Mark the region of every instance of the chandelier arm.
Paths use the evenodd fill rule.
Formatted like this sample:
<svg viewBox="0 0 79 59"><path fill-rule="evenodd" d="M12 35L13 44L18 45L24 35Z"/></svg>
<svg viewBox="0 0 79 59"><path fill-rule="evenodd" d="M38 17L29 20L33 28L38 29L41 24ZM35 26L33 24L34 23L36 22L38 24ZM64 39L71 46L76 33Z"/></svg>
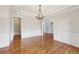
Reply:
<svg viewBox="0 0 79 59"><path fill-rule="evenodd" d="M41 9L41 5L39 5L39 13L34 17L39 20L43 20L44 19L44 15L42 13Z"/></svg>

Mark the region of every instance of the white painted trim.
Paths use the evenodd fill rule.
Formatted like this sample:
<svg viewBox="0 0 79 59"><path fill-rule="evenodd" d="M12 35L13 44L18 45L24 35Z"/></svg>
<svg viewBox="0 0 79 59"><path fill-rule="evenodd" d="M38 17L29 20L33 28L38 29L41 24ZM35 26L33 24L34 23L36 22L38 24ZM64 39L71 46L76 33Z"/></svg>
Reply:
<svg viewBox="0 0 79 59"><path fill-rule="evenodd" d="M9 33L0 33L0 48L6 47L10 45L10 40L11 42L10 38Z"/></svg>
<svg viewBox="0 0 79 59"><path fill-rule="evenodd" d="M8 47L10 44L9 42L4 42L0 43L0 48Z"/></svg>
<svg viewBox="0 0 79 59"><path fill-rule="evenodd" d="M57 15L62 14L69 11L79 8L79 6L68 6L70 7L65 7L57 10L55 11L51 10L53 11L49 11L52 13L46 17L52 17Z"/></svg>
<svg viewBox="0 0 79 59"><path fill-rule="evenodd" d="M59 39L55 37L55 40L62 42L66 44L72 45L73 46L79 48L79 46L75 44L73 44L69 42L66 41L70 39L68 39L65 41ZM77 41L76 40L76 42L77 42Z"/></svg>
<svg viewBox="0 0 79 59"><path fill-rule="evenodd" d="M62 10L64 10L73 6L68 5L70 6L65 6L63 5L59 7L54 9L52 9L47 13L51 13L52 14L58 12Z"/></svg>
<svg viewBox="0 0 79 59"><path fill-rule="evenodd" d="M33 16L35 14L27 11L21 10L19 11L21 12L17 12L23 15L28 15L26 14L31 15Z"/></svg>
<svg viewBox="0 0 79 59"><path fill-rule="evenodd" d="M25 33L21 34L22 38L27 38L37 36L38 36L43 34L40 32L36 33L38 32L34 33L36 32L29 34L29 32L27 33L28 32L23 32Z"/></svg>
<svg viewBox="0 0 79 59"><path fill-rule="evenodd" d="M71 32L72 33L66 32L62 32L64 36L64 39L61 35L60 37L60 34L56 33L54 33L54 36L55 40L68 44L79 48L79 42L78 37L79 39L79 33L75 33Z"/></svg>
<svg viewBox="0 0 79 59"><path fill-rule="evenodd" d="M22 15L14 13L13 12L12 17L22 18Z"/></svg>
<svg viewBox="0 0 79 59"><path fill-rule="evenodd" d="M14 35L17 35L21 33L19 33L14 33Z"/></svg>
<svg viewBox="0 0 79 59"><path fill-rule="evenodd" d="M12 17L15 17L22 18L22 16L30 16L34 17L34 14L30 12L22 10L19 11L21 12L13 13L12 12Z"/></svg>
<svg viewBox="0 0 79 59"><path fill-rule="evenodd" d="M51 17L56 15L61 14L68 11L78 8L79 8L79 6L75 5L76 6L70 5L66 5L68 6L62 5L58 7L57 6L54 10L53 8L46 12L50 15L46 15L46 17ZM34 13L32 13L28 11L20 10L20 12L15 13L17 14L12 14L13 17L17 17L21 18L22 15L33 16L34 18ZM50 13L52 14L49 14Z"/></svg>

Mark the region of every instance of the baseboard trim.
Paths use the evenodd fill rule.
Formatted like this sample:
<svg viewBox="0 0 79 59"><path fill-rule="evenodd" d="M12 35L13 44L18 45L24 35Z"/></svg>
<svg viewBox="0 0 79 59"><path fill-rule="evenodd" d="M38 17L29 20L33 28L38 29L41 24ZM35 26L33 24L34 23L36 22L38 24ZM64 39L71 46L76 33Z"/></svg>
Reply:
<svg viewBox="0 0 79 59"><path fill-rule="evenodd" d="M61 42L65 44L70 45L74 47L79 48L79 46L77 46L77 45L66 42L65 42L61 40L59 40L55 38L55 40Z"/></svg>

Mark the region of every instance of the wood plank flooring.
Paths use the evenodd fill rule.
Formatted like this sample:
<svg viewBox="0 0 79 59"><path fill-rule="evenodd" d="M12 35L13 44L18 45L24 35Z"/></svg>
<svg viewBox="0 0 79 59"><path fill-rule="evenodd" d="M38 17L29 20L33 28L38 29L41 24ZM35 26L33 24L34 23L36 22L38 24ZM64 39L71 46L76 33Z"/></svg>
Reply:
<svg viewBox="0 0 79 59"><path fill-rule="evenodd" d="M54 35L45 33L44 36L40 36L32 37L28 38L20 39L20 36L17 35L15 36L13 41L12 41L10 46L9 47L1 48L0 50L0 54L79 54L79 48L77 48L67 44L54 40L53 36Z"/></svg>

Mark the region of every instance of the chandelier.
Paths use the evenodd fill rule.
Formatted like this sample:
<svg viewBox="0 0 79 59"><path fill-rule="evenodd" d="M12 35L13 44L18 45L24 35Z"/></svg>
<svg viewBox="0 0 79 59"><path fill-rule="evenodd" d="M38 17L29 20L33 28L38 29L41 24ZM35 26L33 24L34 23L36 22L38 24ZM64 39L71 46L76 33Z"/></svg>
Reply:
<svg viewBox="0 0 79 59"><path fill-rule="evenodd" d="M39 5L39 11L36 15L35 13L35 18L39 20L43 20L45 16L42 14L41 5Z"/></svg>

